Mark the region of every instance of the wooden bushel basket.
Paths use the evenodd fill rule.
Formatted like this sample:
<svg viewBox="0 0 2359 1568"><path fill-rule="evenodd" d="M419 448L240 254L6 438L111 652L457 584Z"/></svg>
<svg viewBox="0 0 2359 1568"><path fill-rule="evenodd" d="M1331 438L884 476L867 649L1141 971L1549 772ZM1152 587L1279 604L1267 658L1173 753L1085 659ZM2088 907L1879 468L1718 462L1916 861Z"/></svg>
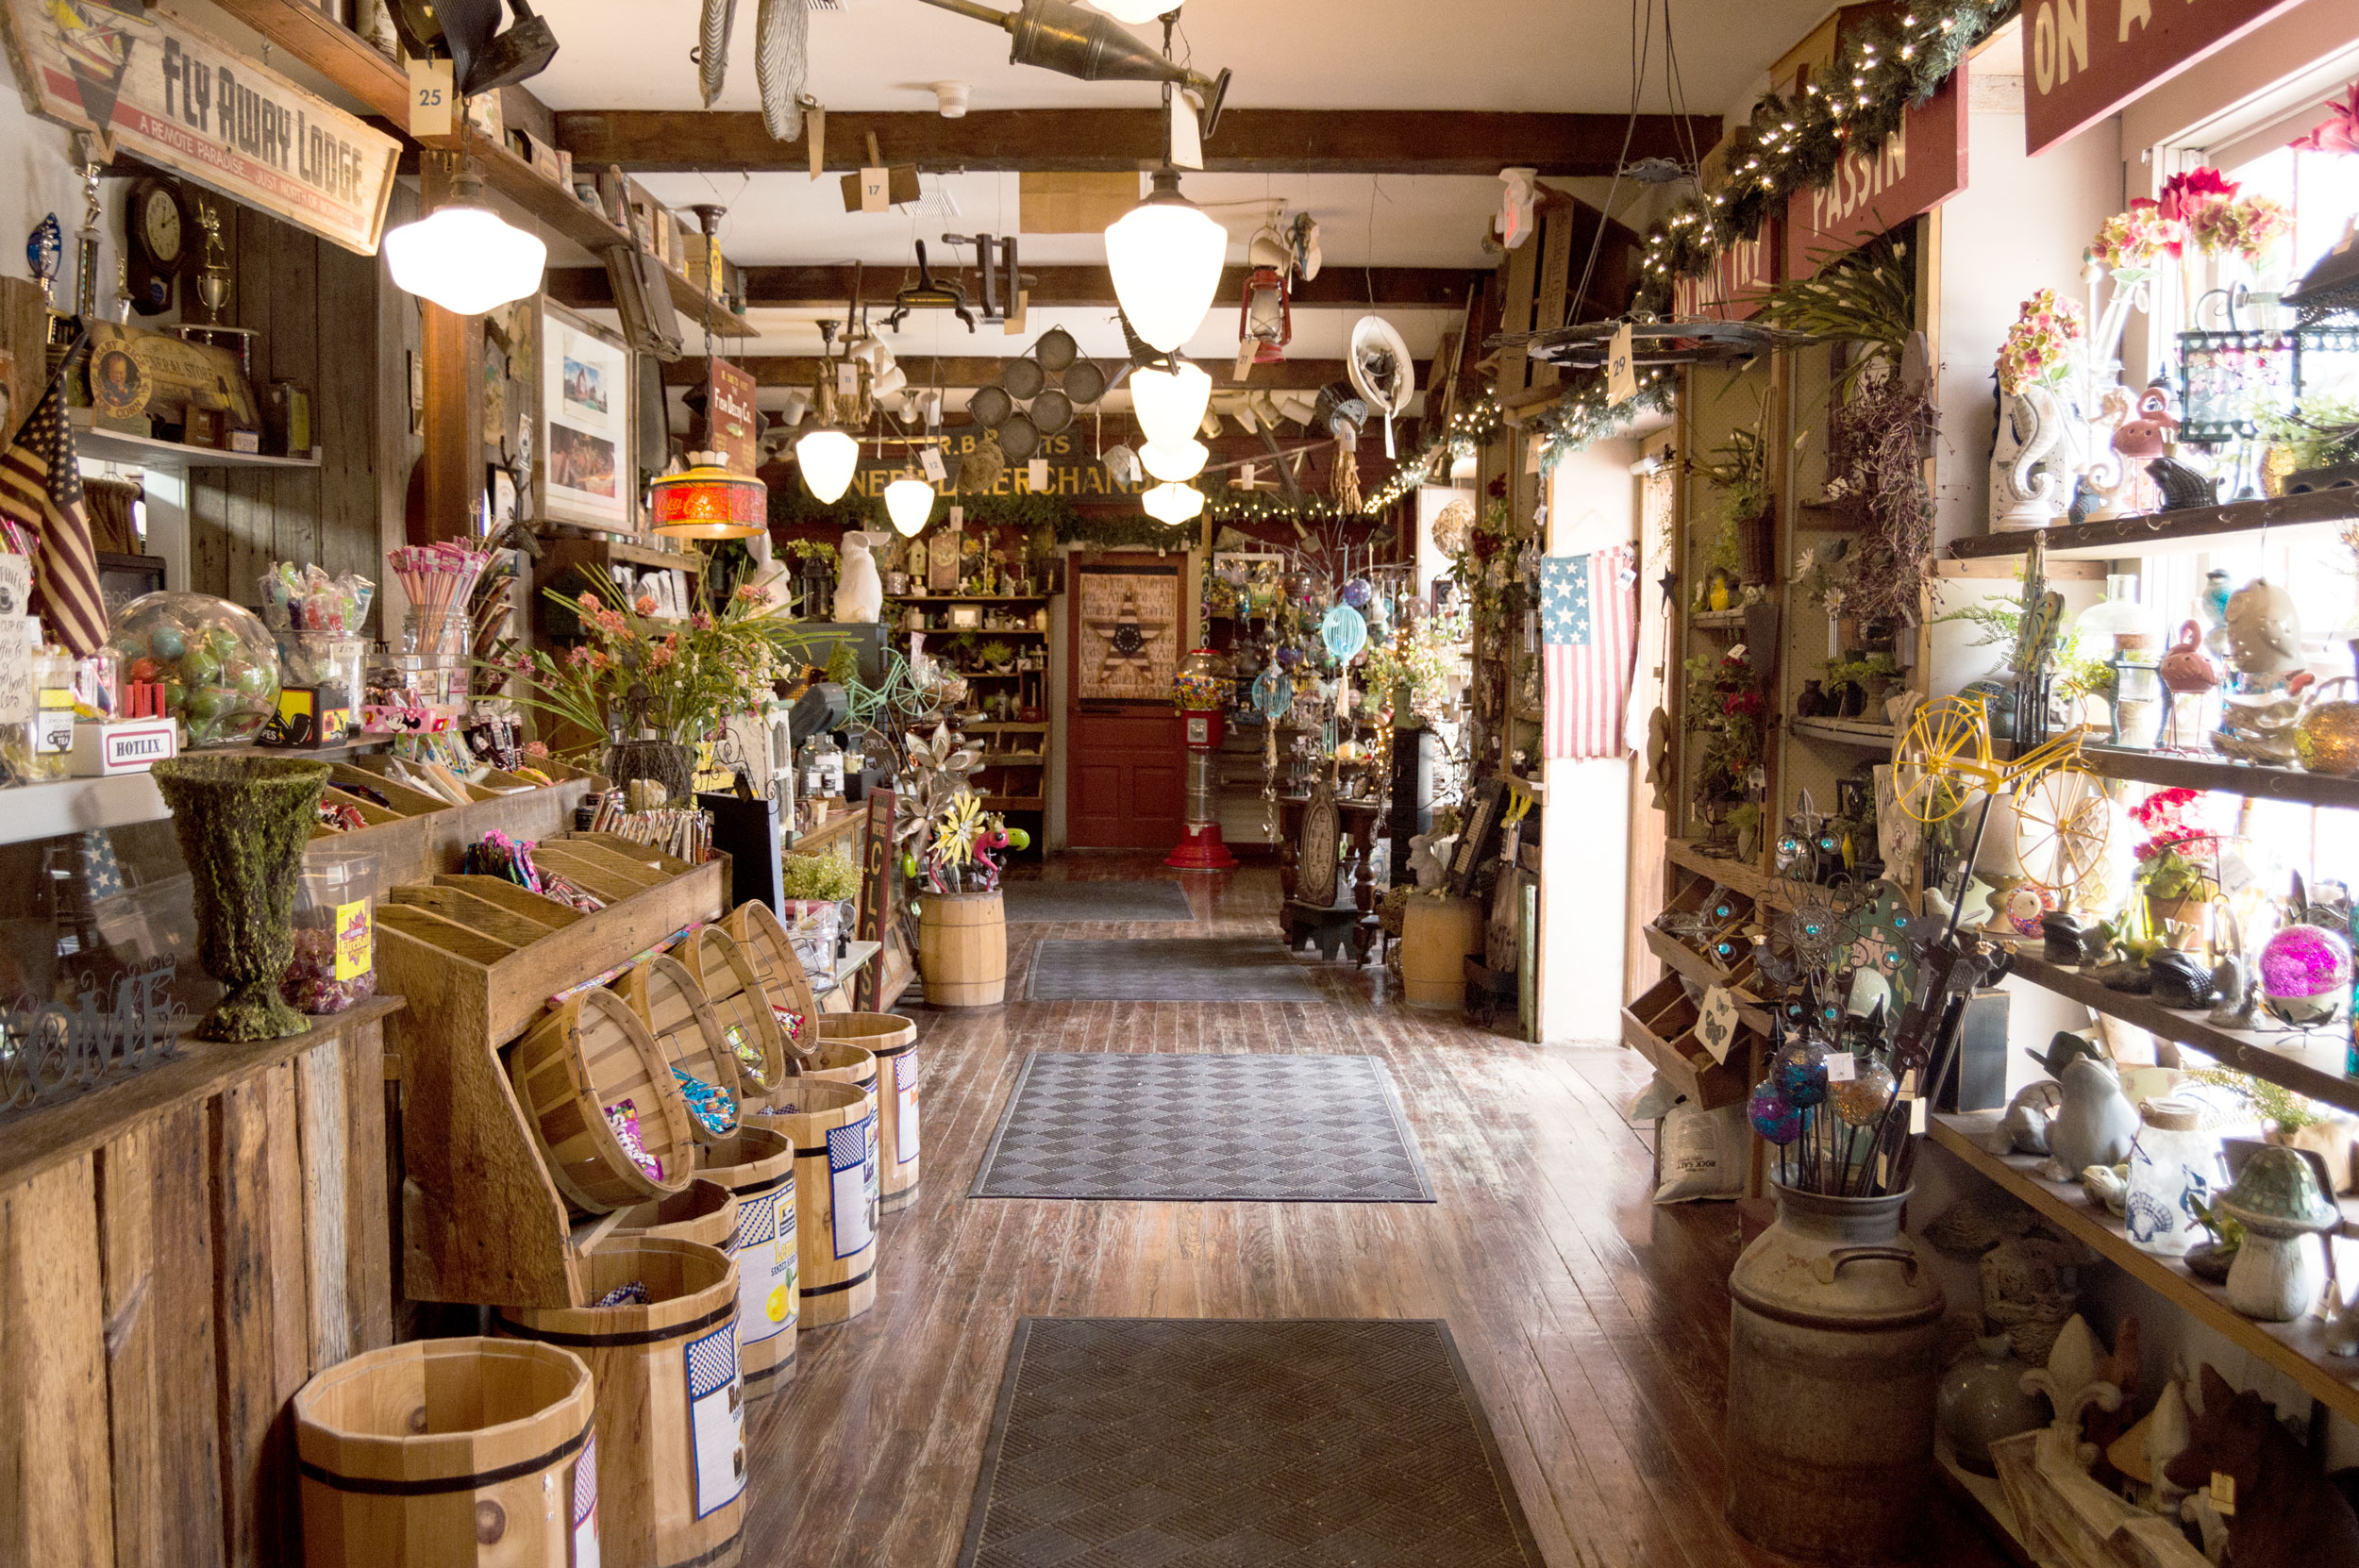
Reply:
<svg viewBox="0 0 2359 1568"><path fill-rule="evenodd" d="M740 1352L747 1399L758 1399L777 1391L791 1376L795 1360L799 1310L797 1214L794 1146L783 1132L747 1124L734 1137L700 1147L701 1177L727 1186L736 1197L736 1229L727 1249L738 1264Z"/></svg>
<svg viewBox="0 0 2359 1568"><path fill-rule="evenodd" d="M660 1047L631 1009L610 992L593 988L548 1010L516 1044L510 1061L510 1078L556 1187L571 1205L586 1213L602 1213L679 1193L692 1176L690 1116ZM626 1100L633 1106L643 1147L657 1160L661 1176L650 1175L628 1156L604 1112Z"/></svg>
<svg viewBox="0 0 2359 1568"><path fill-rule="evenodd" d="M559 1346L487 1339L460 1338L411 1342L365 1353L321 1372L295 1394L292 1406L299 1469L305 1562L316 1568L493 1568L510 1564L590 1561L598 1547L593 1376L581 1358Z"/></svg>
<svg viewBox="0 0 2359 1568"><path fill-rule="evenodd" d="M761 1096L780 1086L788 1075L785 1042L779 1021L747 955L737 942L719 926L706 926L687 942L684 961L700 987L731 1051L747 1096Z"/></svg>
<svg viewBox="0 0 2359 1568"><path fill-rule="evenodd" d="M812 1023L819 1011L805 969L781 921L766 904L749 901L731 912L726 928L749 962L773 1010L784 1009L786 1016L780 1018L782 1043L789 1051L807 1056L816 1040Z"/></svg>
<svg viewBox="0 0 2359 1568"><path fill-rule="evenodd" d="M1400 954L1403 1002L1414 1008L1455 1011L1464 1009L1464 959L1483 952L1483 927L1477 901L1471 898L1434 899L1413 895L1405 905Z"/></svg>
<svg viewBox="0 0 2359 1568"><path fill-rule="evenodd" d="M868 1096L854 1084L807 1076L793 1080L757 1123L784 1134L794 1143L798 1209L798 1291L803 1329L847 1321L873 1307L876 1293L877 1238L868 1169L875 1148Z"/></svg>
<svg viewBox="0 0 2359 1568"><path fill-rule="evenodd" d="M879 1115L879 1187L881 1210L894 1211L915 1203L920 1177L919 1069L915 1055L916 1026L912 1020L890 1013L857 1012L823 1015L819 1024L822 1041L851 1041L873 1052L878 1065L877 1092Z"/></svg>
<svg viewBox="0 0 2359 1568"><path fill-rule="evenodd" d="M728 1092L743 1115L745 1093L736 1058L692 972L678 961L661 954L642 961L614 982L613 989L644 1022L659 1044L670 1066ZM711 1143L736 1130L735 1118L720 1129L711 1127L691 1114L691 1132L696 1143Z"/></svg>
<svg viewBox="0 0 2359 1568"><path fill-rule="evenodd" d="M494 1322L501 1335L566 1347L588 1362L595 1392L599 1526L605 1561L675 1568L693 1563L734 1568L742 1555L745 1467L736 1325L737 1281L732 1260L713 1247L675 1240L644 1238L600 1246L586 1260L592 1300L628 1283L644 1285L647 1302L606 1308L499 1309Z"/></svg>
<svg viewBox="0 0 2359 1568"><path fill-rule="evenodd" d="M701 1174L678 1194L635 1206L619 1215L619 1224L601 1245L650 1237L694 1242L729 1253L738 1224L737 1198L728 1187Z"/></svg>
<svg viewBox="0 0 2359 1568"><path fill-rule="evenodd" d="M927 1004L943 1009L998 1006L1004 1001L1007 961L1004 915L1001 894L995 891L985 892L925 892L920 905L918 959Z"/></svg>

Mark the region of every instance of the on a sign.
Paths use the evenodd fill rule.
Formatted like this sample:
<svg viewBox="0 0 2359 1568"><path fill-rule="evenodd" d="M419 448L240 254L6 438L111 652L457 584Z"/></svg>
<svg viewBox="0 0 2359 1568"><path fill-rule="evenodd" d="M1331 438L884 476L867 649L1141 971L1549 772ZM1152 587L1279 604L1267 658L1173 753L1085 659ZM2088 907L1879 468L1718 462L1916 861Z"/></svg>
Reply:
<svg viewBox="0 0 2359 1568"><path fill-rule="evenodd" d="M2150 88L2171 77L2291 7L2300 0L2024 0L2021 17L2028 151L2036 154L2117 110Z"/></svg>

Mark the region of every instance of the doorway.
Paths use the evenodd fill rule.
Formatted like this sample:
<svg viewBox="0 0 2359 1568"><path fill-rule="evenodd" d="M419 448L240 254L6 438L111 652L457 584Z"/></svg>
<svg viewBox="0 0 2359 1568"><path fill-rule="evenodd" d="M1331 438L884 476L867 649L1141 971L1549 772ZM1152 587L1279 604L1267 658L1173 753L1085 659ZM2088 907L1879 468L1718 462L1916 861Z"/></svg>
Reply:
<svg viewBox="0 0 2359 1568"><path fill-rule="evenodd" d="M1182 829L1185 777L1172 684L1185 632L1184 556L1158 557L1116 553L1072 558L1069 575L1067 757L1067 834L1075 848L1163 848L1176 842Z"/></svg>

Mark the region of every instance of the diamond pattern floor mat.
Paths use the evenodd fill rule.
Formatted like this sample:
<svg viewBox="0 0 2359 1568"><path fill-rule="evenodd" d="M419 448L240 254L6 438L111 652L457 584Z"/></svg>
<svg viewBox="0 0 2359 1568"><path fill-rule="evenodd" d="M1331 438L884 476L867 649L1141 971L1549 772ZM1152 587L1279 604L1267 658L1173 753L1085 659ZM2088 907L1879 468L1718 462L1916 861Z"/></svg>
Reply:
<svg viewBox="0 0 2359 1568"><path fill-rule="evenodd" d="M1196 1001L1316 1002L1320 996L1307 972L1274 941L1231 938L1051 939L1036 944L1026 981L1028 1001Z"/></svg>
<svg viewBox="0 0 2359 1568"><path fill-rule="evenodd" d="M1014 1333L958 1568L1289 1568L1348 1564L1364 1568L1538 1568L1542 1560L1482 1410L1443 1322L1419 1320L1232 1321L1024 1318Z"/></svg>
<svg viewBox="0 0 2359 1568"><path fill-rule="evenodd" d="M1363 1055L1035 1053L1028 1055L969 1196L1149 1201L1429 1202L1434 1199L1388 1073L1377 1059Z"/></svg>
<svg viewBox="0 0 2359 1568"><path fill-rule="evenodd" d="M1002 883L1004 917L1010 924L1042 924L1059 922L1191 922L1195 918L1185 889L1172 880L1020 880Z"/></svg>

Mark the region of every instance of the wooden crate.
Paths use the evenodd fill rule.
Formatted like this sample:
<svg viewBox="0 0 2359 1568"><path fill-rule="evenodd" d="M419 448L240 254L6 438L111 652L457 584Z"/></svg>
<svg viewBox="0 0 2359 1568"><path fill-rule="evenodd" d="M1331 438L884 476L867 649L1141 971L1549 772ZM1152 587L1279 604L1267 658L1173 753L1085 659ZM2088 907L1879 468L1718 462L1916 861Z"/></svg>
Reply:
<svg viewBox="0 0 2359 1568"><path fill-rule="evenodd" d="M1752 1053L1753 1038L1742 1027L1724 1062L1715 1062L1695 1033L1698 1011L1676 975L1658 982L1622 1010L1622 1033L1625 1043L1644 1056L1682 1094L1701 1109L1715 1109L1742 1100L1750 1092L1747 1075Z"/></svg>
<svg viewBox="0 0 2359 1568"><path fill-rule="evenodd" d="M402 1003L380 995L289 1040L236 1044L190 1043L179 1057L92 1094L13 1118L0 1127L0 1562L70 1568L142 1564L252 1564L299 1561L295 1479L286 1404L313 1373L392 1341L392 1259L386 1155L384 1024Z"/></svg>
<svg viewBox="0 0 2359 1568"><path fill-rule="evenodd" d="M569 1232L566 1206L544 1165L510 1081L503 1052L525 1032L554 993L631 959L694 921L718 919L725 908L727 863L718 859L680 870L588 914L547 906L559 923L532 941L525 928L504 924L505 939L430 907L432 893L396 887L387 894L376 954L384 986L410 999L392 1032L406 1073L402 1225L405 1295L417 1300L552 1308L586 1305L583 1250ZM531 893L495 892L493 879L442 876L428 885L502 901L508 913L532 920ZM650 852L632 871L652 876L662 863Z"/></svg>

